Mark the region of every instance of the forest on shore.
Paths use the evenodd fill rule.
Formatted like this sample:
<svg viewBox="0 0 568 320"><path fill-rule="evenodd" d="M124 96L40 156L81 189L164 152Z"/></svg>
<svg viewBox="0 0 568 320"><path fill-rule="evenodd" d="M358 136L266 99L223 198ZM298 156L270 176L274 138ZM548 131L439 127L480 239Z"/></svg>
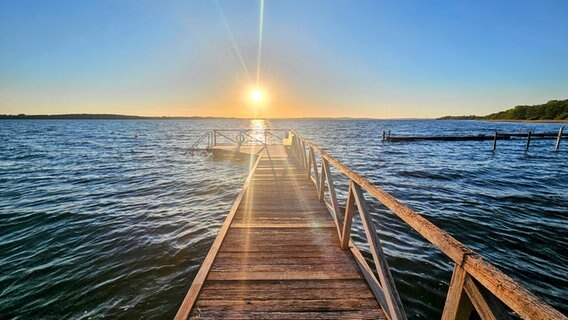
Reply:
<svg viewBox="0 0 568 320"><path fill-rule="evenodd" d="M483 116L470 115L468 116L447 116L438 119L443 120L568 120L568 99L564 100L551 100L544 104L536 105L519 105L507 110Z"/></svg>

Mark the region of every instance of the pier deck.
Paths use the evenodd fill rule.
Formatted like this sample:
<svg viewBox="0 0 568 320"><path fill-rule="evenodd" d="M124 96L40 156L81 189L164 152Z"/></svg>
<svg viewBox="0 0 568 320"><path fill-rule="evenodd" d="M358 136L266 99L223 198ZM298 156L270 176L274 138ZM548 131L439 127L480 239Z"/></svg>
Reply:
<svg viewBox="0 0 568 320"><path fill-rule="evenodd" d="M213 318L217 319L244 318L297 319L322 318L329 319L344 318L386 319L383 311L374 296L350 251L340 249L336 227L324 204L320 202L304 170L300 170L288 156L283 145L266 147L251 173L235 213L228 218L229 227L218 234L224 238L214 259L205 262L201 269L208 268L208 274L199 291L190 314L189 319Z"/></svg>
<svg viewBox="0 0 568 320"><path fill-rule="evenodd" d="M365 194L378 201L431 244L439 249L454 265L442 314L441 320L466 320L473 312L482 320L509 319L512 311L523 319L554 320L568 320L566 316L546 303L470 249L384 190L349 168L313 143L290 131L280 138L282 144L275 144L267 137L279 137L268 129L264 129L256 136L265 137L260 147L256 138L254 144L241 143L232 146L218 143L221 137L231 141L242 141L242 136L253 136L251 132L240 130L214 130L203 135L190 149L198 148L199 141L208 141L207 152L256 159L244 184L181 305L174 319L333 319L337 318L407 320L406 315L386 258L375 223L366 203ZM372 261L366 260L351 239L354 215L359 216ZM348 192L339 199L335 189L333 173L342 175L349 180ZM558 134L557 149L563 132L561 128ZM230 132L237 133L239 138L231 139Z"/></svg>

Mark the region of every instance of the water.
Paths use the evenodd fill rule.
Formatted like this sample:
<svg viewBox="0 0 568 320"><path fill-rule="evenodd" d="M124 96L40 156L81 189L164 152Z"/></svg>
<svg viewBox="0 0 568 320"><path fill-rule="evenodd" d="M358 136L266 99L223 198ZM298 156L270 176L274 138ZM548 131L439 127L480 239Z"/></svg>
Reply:
<svg viewBox="0 0 568 320"><path fill-rule="evenodd" d="M211 159L207 156L184 153L206 128L245 128L253 125L247 120L120 120L116 121L80 120L0 121L0 318L17 319L41 318L52 319L169 319L173 317L242 184L248 171L248 163ZM539 131L556 131L560 125L509 123L417 121L274 121L262 124L274 128L295 128L355 170L385 189L464 243L564 313L568 313L568 222L568 143L555 152L552 140L534 140L529 151L524 151L524 141L499 141L496 153L491 151L491 142L443 142L381 143L380 130L408 134L491 133L496 128L508 131L535 129ZM378 203L371 201L370 208L410 319L439 319L450 276L452 263ZM335 173L341 196L345 195L346 181ZM363 242L363 228L356 222L355 241Z"/></svg>

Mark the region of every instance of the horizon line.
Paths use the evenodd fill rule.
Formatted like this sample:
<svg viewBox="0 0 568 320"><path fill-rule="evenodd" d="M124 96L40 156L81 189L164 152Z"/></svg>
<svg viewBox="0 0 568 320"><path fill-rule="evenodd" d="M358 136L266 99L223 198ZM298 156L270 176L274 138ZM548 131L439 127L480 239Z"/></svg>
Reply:
<svg viewBox="0 0 568 320"><path fill-rule="evenodd" d="M134 115L124 114L102 113L67 113L63 114L0 114L0 119L29 119L33 118L58 119L123 119L132 119L226 119L245 120L260 119L275 120L314 119L349 120L410 120L414 119L419 120L435 120L440 117L425 118L417 117L375 118L377 117L351 117L347 116L327 117L312 116L308 117L241 117L219 116L154 116Z"/></svg>

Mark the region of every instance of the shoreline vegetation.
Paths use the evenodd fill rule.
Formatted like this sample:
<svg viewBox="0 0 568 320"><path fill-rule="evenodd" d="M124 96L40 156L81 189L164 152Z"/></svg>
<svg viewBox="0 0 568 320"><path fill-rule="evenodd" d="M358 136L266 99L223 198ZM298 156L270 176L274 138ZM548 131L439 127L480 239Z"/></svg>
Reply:
<svg viewBox="0 0 568 320"><path fill-rule="evenodd" d="M468 116L446 116L437 119L440 120L475 120L494 121L517 122L568 122L568 99L564 100L551 100L544 104L536 105L519 105L507 110L483 116L470 115Z"/></svg>
<svg viewBox="0 0 568 320"><path fill-rule="evenodd" d="M53 120L229 120L233 119L238 120L250 120L256 118L225 117L203 116L139 116L131 115L109 114L86 114L56 114L34 115L19 114L15 115L9 114L0 114L0 120L7 119L38 120L52 119ZM377 120L374 118L363 118L341 117L310 117L288 118L282 117L284 118L272 118L270 119L291 120L297 119L302 120Z"/></svg>

